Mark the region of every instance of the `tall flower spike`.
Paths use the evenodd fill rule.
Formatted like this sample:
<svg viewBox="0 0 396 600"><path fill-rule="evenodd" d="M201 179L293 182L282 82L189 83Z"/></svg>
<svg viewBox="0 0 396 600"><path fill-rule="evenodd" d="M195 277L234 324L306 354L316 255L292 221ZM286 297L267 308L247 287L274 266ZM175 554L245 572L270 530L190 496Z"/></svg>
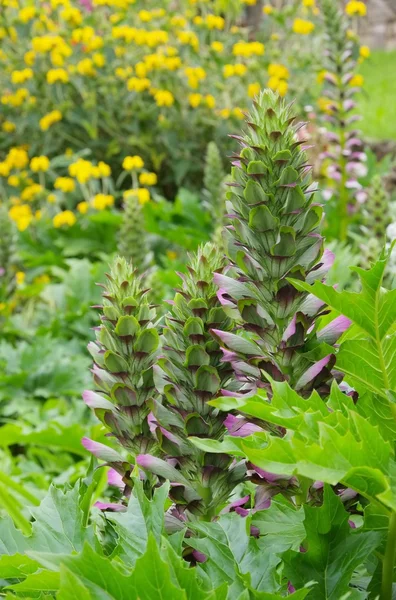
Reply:
<svg viewBox="0 0 396 600"><path fill-rule="evenodd" d="M360 90L361 76L356 74L358 46L348 35L349 22L338 3L333 0L321 0L321 4L326 34L327 46L325 54L324 95L321 101L326 120L329 124L328 139L331 150L322 156L330 161L327 171L328 178L333 184L332 210L328 211L330 226L330 232L343 242L347 239L350 216L358 207L357 198L364 201L364 194L357 180L358 176L365 170L363 163L366 159L362 142L355 127L355 122L360 119L355 110L357 105L355 97Z"/></svg>
<svg viewBox="0 0 396 600"><path fill-rule="evenodd" d="M239 313L240 325L238 335L216 329L212 332L226 350L227 359L232 361L237 376L246 386L247 390L266 384L266 373L276 380L288 380L292 387L303 392L319 387L329 379L334 357L330 345L321 346L316 338L314 324L321 305L308 299L306 294L298 292L287 278L310 281L323 278L334 257L328 252L323 253L323 240L319 232L323 207L313 202L314 189L310 178L310 168L296 135L300 125L295 125L291 107L269 90L265 90L254 104L254 108L247 120L248 132L241 136L235 136L243 149L233 162L231 190L227 195L227 207L232 225L227 227L225 232L227 252L233 268L227 276L215 273L215 281L219 287L219 296L226 310Z"/></svg>
<svg viewBox="0 0 396 600"><path fill-rule="evenodd" d="M142 288L141 280L131 264L121 257L117 257L114 261L104 287L101 324L96 331L97 341L89 344L88 348L94 360L93 373L96 391L85 391L83 397L87 405L94 409L97 416L130 454L130 461L140 452L155 452L155 441L151 434L148 419L150 404L156 396L153 378L153 368L159 352L159 334L153 322L157 316L147 299L147 291Z"/></svg>
<svg viewBox="0 0 396 600"><path fill-rule="evenodd" d="M364 235L364 240L361 245L363 268L368 267L376 258L380 253L386 241L386 231L391 222L389 193L387 193L383 179L380 175L375 175L372 180L371 185L368 191L368 197L364 206L362 231Z"/></svg>
<svg viewBox="0 0 396 600"><path fill-rule="evenodd" d="M171 495L176 504L177 511L207 515L216 514L216 509L225 502L237 483L244 477L244 465L235 465L228 455L206 453L190 443L189 436L208 437L220 440L227 430L223 424L225 416L206 402L221 394L223 387L227 387L232 379L232 370L229 364L222 361L222 352L210 333L211 328L220 327L227 332L232 324L217 298L217 289L213 282L213 272L222 273L225 263L224 258L213 245L208 243L191 258L187 274L181 276L183 281L181 289L177 292L166 320L163 336L163 356L160 360L156 380L158 388L167 399L167 404L155 406L152 426L167 458L165 462L146 456L138 457L138 464L166 479L170 463L190 486L183 485L175 474L173 479L178 485L171 487Z"/></svg>
<svg viewBox="0 0 396 600"><path fill-rule="evenodd" d="M14 279L14 275L12 267L15 260L15 230L14 225L8 215L7 209L4 205L0 205L0 279L0 302L4 301L9 297L12 292Z"/></svg>
<svg viewBox="0 0 396 600"><path fill-rule="evenodd" d="M147 242L147 236L145 233L145 224L142 206L135 195L130 195L125 198L123 218L123 222L120 231L120 240L118 246L119 254L129 260L130 260L139 273L142 273L150 267L152 261L152 257Z"/></svg>

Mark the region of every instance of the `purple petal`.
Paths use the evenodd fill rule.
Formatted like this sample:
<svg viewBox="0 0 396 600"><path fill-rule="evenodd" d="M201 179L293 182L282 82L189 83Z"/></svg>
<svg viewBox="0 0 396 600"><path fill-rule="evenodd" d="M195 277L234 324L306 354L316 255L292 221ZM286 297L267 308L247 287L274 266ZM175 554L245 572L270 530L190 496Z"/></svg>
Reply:
<svg viewBox="0 0 396 600"><path fill-rule="evenodd" d="M300 390L310 383L330 364L334 361L334 354L330 354L325 357L311 366L302 376L298 381L295 387L296 391Z"/></svg>
<svg viewBox="0 0 396 600"><path fill-rule="evenodd" d="M352 322L351 320L343 316L339 316L326 326L317 333L317 337L321 342L325 342L331 345L335 343L342 334L348 329Z"/></svg>
<svg viewBox="0 0 396 600"><path fill-rule="evenodd" d="M236 437L246 437L253 434L253 433L263 431L262 428L252 423L247 422L244 417L236 417L231 414L229 414L225 420L224 425L227 429L231 436Z"/></svg>
<svg viewBox="0 0 396 600"><path fill-rule="evenodd" d="M219 301L222 306L226 306L235 307L235 303L228 299L230 297L228 292L224 288L220 288L216 294ZM226 299L225 296L229 296Z"/></svg>
<svg viewBox="0 0 396 600"><path fill-rule="evenodd" d="M285 330L281 341L285 342L296 333L296 315L294 315L294 316L289 324Z"/></svg>
<svg viewBox="0 0 396 600"><path fill-rule="evenodd" d="M202 563L206 562L207 558L207 556L203 553L199 551L194 549L192 553L193 556L197 563Z"/></svg>
<svg viewBox="0 0 396 600"><path fill-rule="evenodd" d="M108 485L115 487L117 487L120 489L124 489L125 487L122 477L115 469L111 468L110 468L107 474L107 477Z"/></svg>
<svg viewBox="0 0 396 600"><path fill-rule="evenodd" d="M123 457L117 452L111 448L101 443L93 441L89 438L83 437L81 441L83 446L92 454L96 457L107 462L124 462Z"/></svg>
<svg viewBox="0 0 396 600"><path fill-rule="evenodd" d="M101 395L95 392L89 390L85 390L82 395L84 401L87 406L94 409L96 408L114 411L115 409L114 405L108 400Z"/></svg>
<svg viewBox="0 0 396 600"><path fill-rule="evenodd" d="M98 501L93 505L103 511L108 510L112 511L113 512L124 512L128 509L124 505L115 503L105 503Z"/></svg>

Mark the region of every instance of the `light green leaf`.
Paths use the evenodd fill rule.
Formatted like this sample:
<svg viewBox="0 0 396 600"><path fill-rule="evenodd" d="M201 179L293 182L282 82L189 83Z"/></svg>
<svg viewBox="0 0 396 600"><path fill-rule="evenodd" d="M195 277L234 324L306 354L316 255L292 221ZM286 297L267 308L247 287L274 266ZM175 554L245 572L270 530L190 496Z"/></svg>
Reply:
<svg viewBox="0 0 396 600"><path fill-rule="evenodd" d="M343 506L341 501L327 485L324 492L324 499L322 507L312 507L308 505L304 506L305 516L304 523L307 535L303 545L306 552L296 552L290 551L283 556L285 567L285 574L295 587L301 587L309 581L317 581L312 596L317 600L339 600L346 594L353 591L350 585L353 572L379 544L382 538L381 534L374 532L364 532L351 529L348 520L349 516Z"/></svg>

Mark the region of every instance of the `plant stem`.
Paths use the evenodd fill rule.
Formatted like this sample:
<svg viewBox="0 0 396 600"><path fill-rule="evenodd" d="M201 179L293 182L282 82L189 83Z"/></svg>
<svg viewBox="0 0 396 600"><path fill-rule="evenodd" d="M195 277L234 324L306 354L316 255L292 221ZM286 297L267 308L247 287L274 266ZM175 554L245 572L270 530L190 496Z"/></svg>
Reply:
<svg viewBox="0 0 396 600"><path fill-rule="evenodd" d="M381 600L392 600L393 575L396 552L396 513L394 510L390 517L387 542L383 563L381 593Z"/></svg>

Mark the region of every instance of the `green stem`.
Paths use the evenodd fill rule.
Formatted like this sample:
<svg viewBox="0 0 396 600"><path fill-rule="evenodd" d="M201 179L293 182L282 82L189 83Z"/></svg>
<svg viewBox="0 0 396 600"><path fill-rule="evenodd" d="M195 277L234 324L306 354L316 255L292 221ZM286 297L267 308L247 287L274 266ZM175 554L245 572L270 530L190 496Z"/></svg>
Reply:
<svg viewBox="0 0 396 600"><path fill-rule="evenodd" d="M393 575L396 552L396 513L394 510L390 517L389 523L388 536L384 558L383 563L382 577L381 594L381 600L392 600Z"/></svg>

